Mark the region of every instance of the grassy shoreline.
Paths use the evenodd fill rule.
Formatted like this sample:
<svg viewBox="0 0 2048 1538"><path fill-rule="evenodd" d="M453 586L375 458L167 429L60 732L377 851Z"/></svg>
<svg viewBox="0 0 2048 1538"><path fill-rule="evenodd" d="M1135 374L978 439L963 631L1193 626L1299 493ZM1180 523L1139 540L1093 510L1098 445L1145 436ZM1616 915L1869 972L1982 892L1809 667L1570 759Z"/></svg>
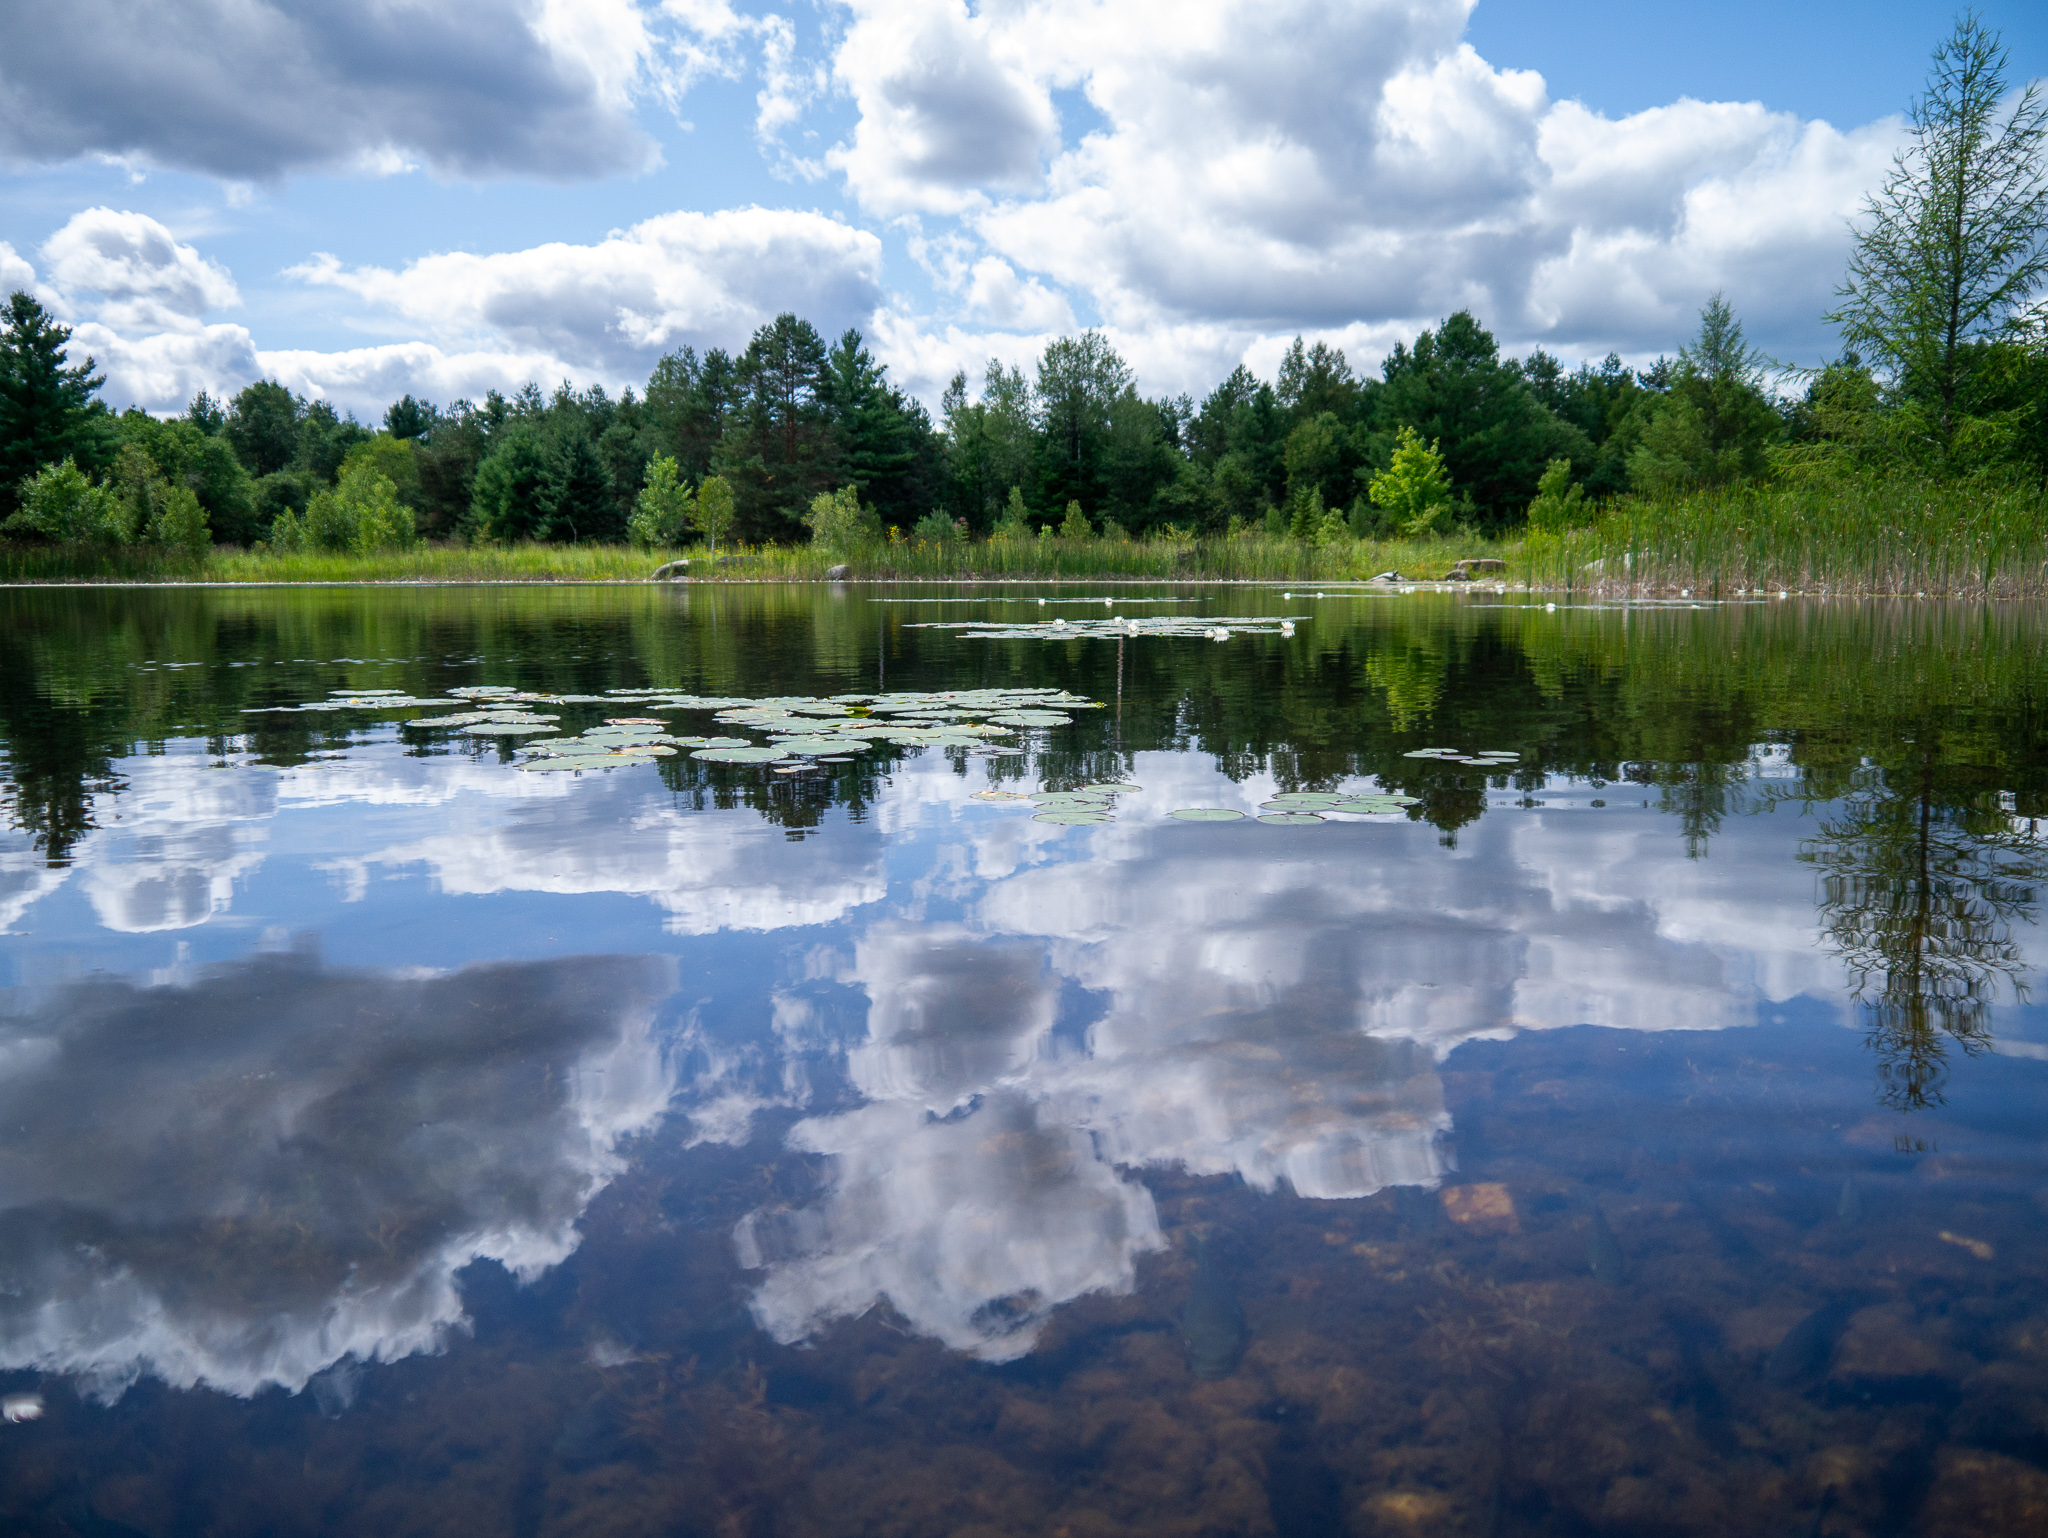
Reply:
<svg viewBox="0 0 2048 1538"><path fill-rule="evenodd" d="M1462 559L1496 558L1507 568L1485 584L1594 598L1737 597L1780 593L1849 597L2048 598L2048 497L2040 489L1843 478L1655 499L1625 498L1602 511L1589 527L1493 541L1469 534L1423 540L1337 541L1317 547L1263 535L1136 540L1056 539L937 544L904 540L843 555L806 545L731 550L712 563L704 549L644 551L621 546L443 544L357 555L217 549L205 558L175 557L153 549L0 544L0 585L390 585L644 582L668 560L690 559L692 582L822 581L843 561L853 582L1352 583L1391 569L1411 583L1435 583Z"/></svg>

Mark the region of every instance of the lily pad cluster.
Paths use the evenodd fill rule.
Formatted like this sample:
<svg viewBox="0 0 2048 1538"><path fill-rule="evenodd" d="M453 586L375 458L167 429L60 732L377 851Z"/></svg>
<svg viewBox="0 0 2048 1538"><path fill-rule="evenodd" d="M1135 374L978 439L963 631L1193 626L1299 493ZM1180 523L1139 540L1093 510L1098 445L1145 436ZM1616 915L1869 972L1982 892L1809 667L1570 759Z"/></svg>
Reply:
<svg viewBox="0 0 2048 1538"><path fill-rule="evenodd" d="M449 714L416 717L400 723L406 730L455 732L472 736L517 739L526 753L520 769L545 773L620 766L684 752L706 762L776 765L784 773L813 762L843 762L876 748L957 747L984 756L1018 755L1025 750L1006 741L1024 732L1071 724L1074 711L1103 708L1099 703L1056 688L1019 688L757 699L695 695L669 690L616 690L597 695L540 693L499 686L464 686L430 699L392 690L336 690L326 699L298 705L254 707L252 711L329 712L459 707ZM574 736L561 733L559 712L535 707L603 705L617 711L709 713L719 726L750 732L755 736L689 734L675 730L660 714L614 715Z"/></svg>
<svg viewBox="0 0 2048 1538"><path fill-rule="evenodd" d="M1055 619L1033 622L1009 622L994 620L920 622L908 628L933 628L960 631L964 639L1024 639L1053 640L1169 637L1226 640L1237 634L1292 636L1295 625L1310 616L1212 617L1177 615L1148 616L1112 615L1099 618Z"/></svg>
<svg viewBox="0 0 2048 1538"><path fill-rule="evenodd" d="M1406 752L1404 757L1490 768L1513 767L1521 757L1519 752L1507 750L1488 750L1471 754L1448 748L1424 748Z"/></svg>
<svg viewBox="0 0 2048 1538"><path fill-rule="evenodd" d="M1063 826L1107 824L1113 822L1117 796L1139 792L1142 787L1122 782L1098 782L1063 791L1044 790L1030 793L990 790L976 793L974 799L984 802L1033 809L1033 821Z"/></svg>
<svg viewBox="0 0 2048 1538"><path fill-rule="evenodd" d="M1256 820L1270 826L1304 825L1326 821L1333 815L1377 816L1393 814L1418 803L1417 797L1381 792L1283 792L1261 805ZM1248 820L1245 813L1225 808L1181 808L1168 815L1184 821L1219 822Z"/></svg>

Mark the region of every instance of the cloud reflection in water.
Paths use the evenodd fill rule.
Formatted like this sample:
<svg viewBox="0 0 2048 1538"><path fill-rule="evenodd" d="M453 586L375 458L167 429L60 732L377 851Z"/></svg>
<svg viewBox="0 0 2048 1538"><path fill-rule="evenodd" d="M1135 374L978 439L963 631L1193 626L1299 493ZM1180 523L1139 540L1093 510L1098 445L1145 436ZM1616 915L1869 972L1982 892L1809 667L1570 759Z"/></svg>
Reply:
<svg viewBox="0 0 2048 1538"><path fill-rule="evenodd" d="M390 1360L435 1347L464 1317L454 1273L484 1256L527 1278L573 1251L582 1211L621 1166L617 1143L661 1116L674 1087L652 1029L654 1004L672 989L672 967L659 959L589 958L475 967L440 977L402 977L335 971L297 954L269 955L214 969L188 986L144 988L105 978L62 989L29 1011L0 1019L0 1145L6 1206L0 1209L0 1366L77 1374L102 1395L114 1396L143 1373L246 1395L273 1383L294 1391L342 1357Z"/></svg>

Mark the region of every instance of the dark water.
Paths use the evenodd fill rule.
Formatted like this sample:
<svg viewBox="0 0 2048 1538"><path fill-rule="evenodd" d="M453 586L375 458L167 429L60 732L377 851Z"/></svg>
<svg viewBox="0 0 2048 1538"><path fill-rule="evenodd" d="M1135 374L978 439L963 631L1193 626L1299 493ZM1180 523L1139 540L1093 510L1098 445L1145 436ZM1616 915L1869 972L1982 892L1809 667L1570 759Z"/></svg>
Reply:
<svg viewBox="0 0 2048 1538"><path fill-rule="evenodd" d="M0 593L0 710L10 831L0 841L0 1396L0 1532L170 1534L2041 1534L2048 1524L2048 1019L2034 1001L2048 845L2048 624L2014 610L1771 606L1552 611L1502 598L1189 593L1180 613L1302 616L1293 636L973 641L917 620L1059 615L1032 602L930 603L962 592L632 589ZM1056 686L1104 703L1005 756L885 747L796 776L678 756L581 776L522 773L512 744L398 726L428 712L252 713L349 689L479 686L590 694L645 687L736 697ZM1377 788L1419 798L1406 814L1289 826L1176 822L1173 808L1255 808L1278 792ZM1051 826L973 792L1132 783L1107 826ZM1519 752L1512 771L1404 757L1420 747ZM566 732L643 707L551 706Z"/></svg>

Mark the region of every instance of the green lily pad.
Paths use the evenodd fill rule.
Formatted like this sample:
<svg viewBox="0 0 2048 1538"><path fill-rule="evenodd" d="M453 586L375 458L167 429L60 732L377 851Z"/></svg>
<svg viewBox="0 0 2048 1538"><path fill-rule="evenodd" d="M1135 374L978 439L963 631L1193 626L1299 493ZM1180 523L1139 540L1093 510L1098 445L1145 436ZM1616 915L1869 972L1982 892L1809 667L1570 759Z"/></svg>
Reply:
<svg viewBox="0 0 2048 1538"><path fill-rule="evenodd" d="M1046 727L1071 724L1071 717L1065 714L1048 711L1013 711L991 715L988 719L995 724L1019 726Z"/></svg>
<svg viewBox="0 0 2048 1538"><path fill-rule="evenodd" d="M836 751L846 745L834 739L811 736L801 736L775 739L774 745L787 753L814 754Z"/></svg>
<svg viewBox="0 0 2048 1538"><path fill-rule="evenodd" d="M788 756L780 748L743 746L731 747L703 748L694 751L691 756L696 759L714 762L733 763L768 763L780 761Z"/></svg>
<svg viewBox="0 0 2048 1538"><path fill-rule="evenodd" d="M560 728L542 723L532 723L485 722L462 727L461 731L465 734L483 736L521 736L557 732Z"/></svg>
<svg viewBox="0 0 2048 1538"><path fill-rule="evenodd" d="M1105 811L1070 809L1042 811L1033 816L1033 821L1065 826L1082 825L1101 825L1113 822L1113 816Z"/></svg>
<svg viewBox="0 0 2048 1538"><path fill-rule="evenodd" d="M1256 819L1263 824L1281 826L1302 825L1321 822L1326 819L1313 813L1301 812L1264 813Z"/></svg>
<svg viewBox="0 0 2048 1538"><path fill-rule="evenodd" d="M1168 815L1174 818L1187 821L1218 822L1244 820L1245 814L1239 811L1217 808L1186 808L1172 810Z"/></svg>
<svg viewBox="0 0 2048 1538"><path fill-rule="evenodd" d="M1099 782L1086 785L1080 788L1086 791L1128 792L1139 792L1142 788L1134 784L1115 782Z"/></svg>

